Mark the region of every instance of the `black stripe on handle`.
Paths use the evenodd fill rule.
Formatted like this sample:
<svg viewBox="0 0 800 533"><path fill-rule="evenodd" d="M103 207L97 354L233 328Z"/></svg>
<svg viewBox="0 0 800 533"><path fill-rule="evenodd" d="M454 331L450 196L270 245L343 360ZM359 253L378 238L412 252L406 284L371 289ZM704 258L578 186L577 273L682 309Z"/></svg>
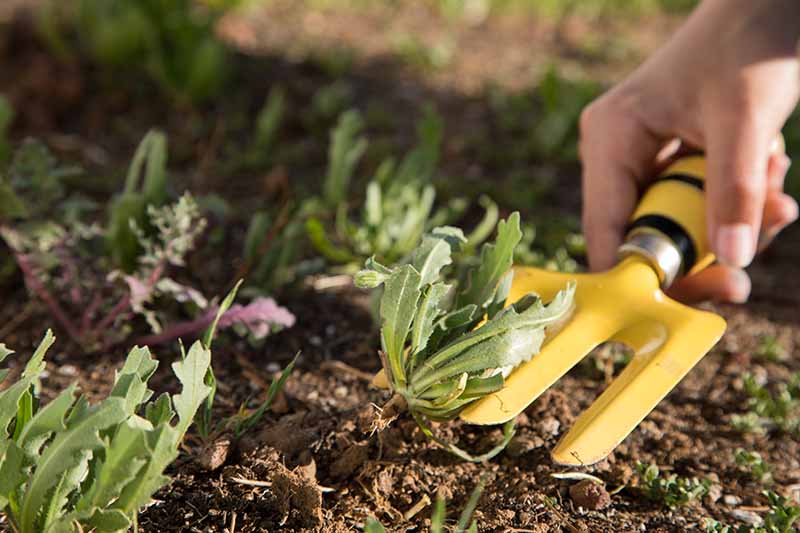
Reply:
<svg viewBox="0 0 800 533"><path fill-rule="evenodd" d="M659 182L666 181L677 181L688 184L700 190L704 190L704 180L691 175L685 174L670 174L668 175L661 176L652 182L651 185Z"/></svg>
<svg viewBox="0 0 800 533"><path fill-rule="evenodd" d="M656 229L670 238L680 251L683 262L683 273L687 272L694 266L697 256L696 249L692 240L684 228L679 224L667 217L661 215L649 214L640 217L629 224L627 231L629 232L636 228L646 227Z"/></svg>

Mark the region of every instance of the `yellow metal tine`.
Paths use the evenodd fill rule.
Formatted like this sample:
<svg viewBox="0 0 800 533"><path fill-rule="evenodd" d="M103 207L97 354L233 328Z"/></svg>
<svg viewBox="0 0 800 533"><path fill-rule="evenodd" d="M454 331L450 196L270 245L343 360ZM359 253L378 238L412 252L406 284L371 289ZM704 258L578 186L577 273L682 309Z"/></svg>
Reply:
<svg viewBox="0 0 800 533"><path fill-rule="evenodd" d="M517 367L507 379L504 388L467 407L460 415L461 419L469 423L485 425L505 423L521 412L543 392L567 372L591 350L610 336L617 327L616 320L605 313L598 313L589 308L581 308L579 303L574 317L554 336L544 346L541 351L528 362Z"/></svg>
<svg viewBox="0 0 800 533"><path fill-rule="evenodd" d="M613 381L607 389L578 419L570 431L563 436L551 454L556 463L575 466L592 464L606 457L677 384L714 345L725 331L725 321L717 315L692 309L671 301L666 301L656 306L664 318L667 335L662 347L652 350L640 350L618 378ZM644 340L647 327L627 331L635 342ZM616 337L623 339L624 334Z"/></svg>

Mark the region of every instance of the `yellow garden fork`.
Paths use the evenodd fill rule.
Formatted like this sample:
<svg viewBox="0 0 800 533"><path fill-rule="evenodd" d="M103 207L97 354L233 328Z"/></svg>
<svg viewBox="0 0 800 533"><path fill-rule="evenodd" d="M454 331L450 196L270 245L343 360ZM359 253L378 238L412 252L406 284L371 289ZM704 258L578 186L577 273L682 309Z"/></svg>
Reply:
<svg viewBox="0 0 800 533"><path fill-rule="evenodd" d="M559 273L532 268L516 268L511 293L507 301L511 302L532 291L548 301L571 280L576 282L575 313L563 328L549 338L539 354L512 372L502 389L468 406L460 415L465 422L484 425L504 423L516 416L595 347L606 341L622 342L635 352L630 363L560 440L552 453L555 462L573 466L593 464L607 456L676 385L717 342L727 326L720 316L688 307L669 298L662 291L681 276L699 271L713 262L706 236L704 195L705 160L701 155L676 160L645 192L631 220L625 242L620 248L621 263L604 273L577 274Z"/></svg>

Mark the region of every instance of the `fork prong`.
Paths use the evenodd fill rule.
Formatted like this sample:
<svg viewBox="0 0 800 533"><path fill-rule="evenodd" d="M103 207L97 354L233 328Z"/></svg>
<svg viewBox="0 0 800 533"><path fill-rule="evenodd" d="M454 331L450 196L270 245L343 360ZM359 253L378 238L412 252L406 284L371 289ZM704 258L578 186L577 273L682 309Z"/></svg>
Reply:
<svg viewBox="0 0 800 533"><path fill-rule="evenodd" d="M504 423L516 416L595 347L609 337L615 330L616 320L607 313L597 312L590 308L580 308L574 317L555 335L544 346L541 351L528 362L517 367L507 379L504 388L497 392L487 396L466 408L460 415L461 419L469 423L486 425Z"/></svg>
<svg viewBox="0 0 800 533"><path fill-rule="evenodd" d="M569 432L562 437L552 453L554 461L560 464L576 466L593 464L607 456L647 415L678 383L689 371L717 342L725 330L725 320L714 314L696 310L668 300L657 305L658 312L653 315L663 318L667 338L659 348L642 344L639 351L625 369L578 419ZM616 337L621 341L625 341L624 334ZM645 340L640 334L638 341Z"/></svg>

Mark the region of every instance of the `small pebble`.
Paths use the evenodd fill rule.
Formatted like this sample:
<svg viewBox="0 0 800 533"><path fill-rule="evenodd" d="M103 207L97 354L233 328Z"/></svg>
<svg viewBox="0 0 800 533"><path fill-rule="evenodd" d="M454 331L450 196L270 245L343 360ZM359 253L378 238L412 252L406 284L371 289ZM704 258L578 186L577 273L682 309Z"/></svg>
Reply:
<svg viewBox="0 0 800 533"><path fill-rule="evenodd" d="M63 364L58 369L59 374L66 376L70 376L73 377L78 375L78 369L74 365L68 364Z"/></svg>
<svg viewBox="0 0 800 533"><path fill-rule="evenodd" d="M740 504L742 500L738 497L734 495L729 494L725 494L722 499L724 504L731 506L734 506Z"/></svg>
<svg viewBox="0 0 800 533"><path fill-rule="evenodd" d="M730 516L737 520L745 523L749 525L757 526L762 524L763 520L761 516L752 511L740 510L741 509L736 509L729 512Z"/></svg>
<svg viewBox="0 0 800 533"><path fill-rule="evenodd" d="M342 399L348 396L348 388L344 386L339 386L335 388L333 392L335 397L339 399Z"/></svg>

